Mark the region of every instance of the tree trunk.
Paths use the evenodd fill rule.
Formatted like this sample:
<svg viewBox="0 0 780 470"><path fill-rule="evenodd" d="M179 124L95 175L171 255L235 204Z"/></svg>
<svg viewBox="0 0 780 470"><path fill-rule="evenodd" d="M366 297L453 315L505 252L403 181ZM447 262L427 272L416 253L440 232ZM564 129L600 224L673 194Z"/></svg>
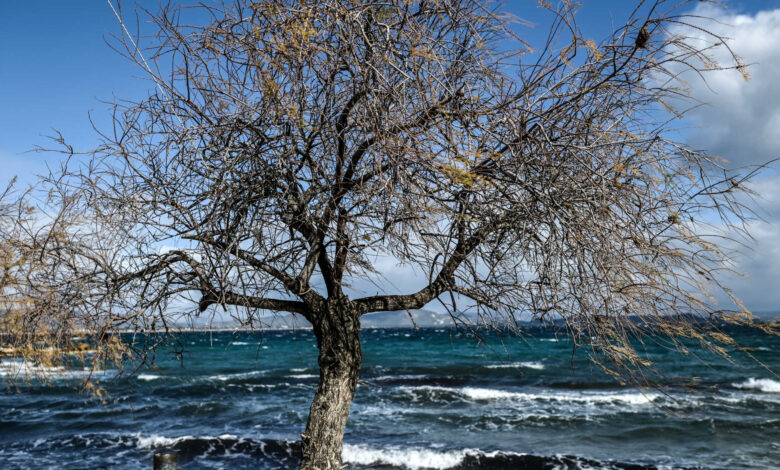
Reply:
<svg viewBox="0 0 780 470"><path fill-rule="evenodd" d="M344 431L358 379L362 356L359 334L359 314L348 305L330 304L325 312L317 317L313 325L319 348L319 358L320 376L318 386L311 406L306 430L302 435L302 452L301 469L310 470L339 470L341 466L341 456Z"/></svg>

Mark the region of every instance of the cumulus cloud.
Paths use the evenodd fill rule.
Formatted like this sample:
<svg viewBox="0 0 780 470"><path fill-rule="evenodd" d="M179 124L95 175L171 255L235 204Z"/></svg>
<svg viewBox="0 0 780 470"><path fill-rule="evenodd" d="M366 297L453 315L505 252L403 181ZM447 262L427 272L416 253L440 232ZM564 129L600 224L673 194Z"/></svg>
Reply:
<svg viewBox="0 0 780 470"><path fill-rule="evenodd" d="M690 95L696 100L705 104L687 113L686 118L691 125L686 136L690 145L726 159L730 168L761 164L780 157L780 37L780 9L757 12L751 15L737 13L724 9L704 6L696 9L695 14L713 18L717 22L707 22L706 27L713 32L728 39L729 46L748 65L750 80L746 81L737 70L712 71L706 74L706 83L687 74ZM775 312L780 310L780 290L777 283L780 278L780 174L776 171L764 171L752 187L758 195L756 200L761 220L751 222L747 227L757 243L750 248L740 248L741 254L735 258L735 268L745 276L730 276L723 280L750 309L757 312ZM732 60L726 48L720 48L712 57L720 63L727 64ZM678 31L692 36L705 37L700 31Z"/></svg>
<svg viewBox="0 0 780 470"><path fill-rule="evenodd" d="M761 315L765 313L767 317L777 317L780 310L780 247L780 174L773 172L753 182L752 188L757 194L756 200L757 212L761 219L750 222L747 227L755 241L754 245L746 247L737 247L741 253L734 258L736 271L744 276L729 276L722 281L735 292L748 308Z"/></svg>
<svg viewBox="0 0 780 470"><path fill-rule="evenodd" d="M706 83L690 74L682 76L690 79L688 85L692 98L705 104L691 111L685 116L693 125L688 137L691 145L727 159L731 167L758 164L780 157L780 58L780 9L758 12L753 15L737 14L726 9L704 6L696 9L695 14L713 18L717 22L707 22L706 27L712 32L729 39L728 43L734 52L748 65L750 80L746 81L737 70L712 71L706 74ZM720 48L711 55L721 64L734 64L726 48ZM705 35L699 31L686 30L685 34L705 40Z"/></svg>

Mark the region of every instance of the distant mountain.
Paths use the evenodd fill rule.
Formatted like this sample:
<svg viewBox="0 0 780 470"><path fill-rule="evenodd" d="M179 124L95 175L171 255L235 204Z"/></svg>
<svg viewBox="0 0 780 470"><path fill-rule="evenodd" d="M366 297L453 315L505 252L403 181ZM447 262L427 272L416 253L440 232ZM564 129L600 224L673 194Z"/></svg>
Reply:
<svg viewBox="0 0 780 470"><path fill-rule="evenodd" d="M754 316L758 318L763 320L767 320L780 319L780 311L753 311Z"/></svg>
<svg viewBox="0 0 780 470"><path fill-rule="evenodd" d="M364 315L361 319L361 325L362 329L387 328L414 328L415 324L419 328L443 327L447 328L455 325L449 314L420 309L421 310L377 312ZM255 325L255 329L289 330L302 329L310 329L311 325L301 316L297 314L265 314L260 318L261 325ZM239 328L235 321L213 318L208 321L195 321L189 324L177 324L176 327L184 329L209 330L225 329L230 330ZM550 319L543 324L533 321L524 321L520 324L530 327L541 326L565 327L564 319ZM760 321L769 321L780 317L777 311L753 312ZM691 315L688 320L692 322L704 321L701 317ZM643 320L638 317L630 317L632 321L642 324ZM463 319L469 322L470 315L464 315ZM415 319L413 324L409 314Z"/></svg>
<svg viewBox="0 0 780 470"><path fill-rule="evenodd" d="M453 321L449 314L420 309L420 310L379 312L366 314L361 319L361 326L363 329L370 328L413 328L415 325L420 328L431 327L449 327L454 325ZM410 314L414 319L414 324L411 319Z"/></svg>
<svg viewBox="0 0 780 470"><path fill-rule="evenodd" d="M385 328L414 328L415 324L418 328L437 327L449 327L454 325L451 317L447 314L422 309L409 311L414 318L414 324L407 311L394 311L370 313L365 315L361 318L361 325L362 329ZM260 320L262 329L286 330L301 329L310 329L311 325L301 316L297 314L267 314L262 316ZM212 330L223 329L234 329L238 327L234 321L228 320L211 319L207 322L203 321L185 325L176 325L183 329L208 329ZM260 329L260 325L255 325L256 329Z"/></svg>
<svg viewBox="0 0 780 470"><path fill-rule="evenodd" d="M420 328L431 327L448 327L454 325L449 315L427 310L411 310L411 314L414 318L414 324L406 311L394 311L370 313L361 317L361 328L365 329L378 328L413 328L415 324ZM272 329L308 329L312 327L300 315L292 314L284 314L286 315L267 316L262 319L263 328Z"/></svg>

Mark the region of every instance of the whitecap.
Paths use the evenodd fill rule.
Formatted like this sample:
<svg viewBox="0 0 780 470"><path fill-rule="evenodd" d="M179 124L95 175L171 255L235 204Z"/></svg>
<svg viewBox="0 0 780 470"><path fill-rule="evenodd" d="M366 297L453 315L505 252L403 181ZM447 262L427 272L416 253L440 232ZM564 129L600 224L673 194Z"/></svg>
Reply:
<svg viewBox="0 0 780 470"><path fill-rule="evenodd" d="M0 363L0 376L11 377L49 376L51 375L60 376L66 373L65 369L62 367L52 367L35 365L27 361L19 360L2 360Z"/></svg>
<svg viewBox="0 0 780 470"><path fill-rule="evenodd" d="M342 459L351 464L369 466L387 465L407 468L412 470L421 469L446 469L458 466L469 453L476 453L476 451L466 449L462 450L438 451L420 448L410 448L390 447L379 449L364 445L357 445L343 444Z"/></svg>
<svg viewBox="0 0 780 470"><path fill-rule="evenodd" d="M757 390L768 393L780 393L780 381L776 381L771 379L762 379L751 378L741 383L733 383L732 386L739 389L746 389Z"/></svg>
<svg viewBox="0 0 780 470"><path fill-rule="evenodd" d="M168 437L156 435L152 435L144 436L140 434L133 435L136 439L136 446L140 449L151 449L163 447L171 447L181 442L192 440L241 440L238 436L230 434L224 434L217 436L198 436L198 437L187 435L176 437Z"/></svg>
<svg viewBox="0 0 780 470"><path fill-rule="evenodd" d="M247 342L238 341L234 341L230 343L232 344L231 345L241 346L250 344Z"/></svg>
<svg viewBox="0 0 780 470"><path fill-rule="evenodd" d="M504 364L495 364L487 365L484 367L492 369L511 368L526 368L540 370L544 369L545 367L542 363L533 361L535 362L519 362Z"/></svg>
<svg viewBox="0 0 780 470"><path fill-rule="evenodd" d="M253 371L249 372L230 374L223 374L208 376L207 379L212 380L228 381L229 380L245 378L264 374L264 371Z"/></svg>
<svg viewBox="0 0 780 470"><path fill-rule="evenodd" d="M599 403L623 403L633 405L640 405L650 403L660 396L655 394L637 392L621 393L562 393L558 392L544 393L533 393L513 392L491 389L466 387L459 392L471 399L478 400L513 399L527 401L552 401L571 402L588 404Z"/></svg>
<svg viewBox="0 0 780 470"><path fill-rule="evenodd" d="M159 375L149 374L139 374L136 379L147 381L155 380L161 378Z"/></svg>
<svg viewBox="0 0 780 470"><path fill-rule="evenodd" d="M7 377L13 379L29 379L36 378L53 379L76 378L101 378L111 374L116 374L116 370L93 370L89 367L85 367L81 369L67 369L61 366L47 366L35 364L31 362L20 359L0 360L0 377Z"/></svg>
<svg viewBox="0 0 780 470"><path fill-rule="evenodd" d="M473 400L487 400L502 399L525 398L526 394L509 392L500 390L492 389L467 387L457 391L459 393Z"/></svg>
<svg viewBox="0 0 780 470"><path fill-rule="evenodd" d="M187 440L195 439L195 437L187 435L174 438L156 435L142 436L137 434L136 439L136 446L140 449L150 449L162 447L170 447Z"/></svg>
<svg viewBox="0 0 780 470"><path fill-rule="evenodd" d="M309 374L295 374L293 375L288 375L289 378L298 379L306 379L315 378L319 377L317 375Z"/></svg>
<svg viewBox="0 0 780 470"><path fill-rule="evenodd" d="M658 399L660 395L656 393L628 392L610 393L563 393L559 392L539 393L514 392L496 389L471 387L457 388L452 388L437 386L405 386L398 389L406 392L427 391L450 393L456 394L473 401L489 401L502 400L525 401L545 401L568 402L588 404L599 404L622 403L632 405L641 405L648 404Z"/></svg>
<svg viewBox="0 0 780 470"><path fill-rule="evenodd" d="M362 444L354 445L345 443L342 452L342 458L345 463L366 466L387 466L400 467L412 470L425 469L432 469L441 470L456 467L462 463L467 456L480 456L490 458L494 458L499 455L523 456L528 454L498 451L485 452L475 449L436 450L428 448L407 448L394 446L381 448L377 448Z"/></svg>
<svg viewBox="0 0 780 470"><path fill-rule="evenodd" d="M371 378L369 377L365 380L380 381L387 381L410 380L415 380L428 378L428 375L418 374L401 374L397 375L383 375Z"/></svg>

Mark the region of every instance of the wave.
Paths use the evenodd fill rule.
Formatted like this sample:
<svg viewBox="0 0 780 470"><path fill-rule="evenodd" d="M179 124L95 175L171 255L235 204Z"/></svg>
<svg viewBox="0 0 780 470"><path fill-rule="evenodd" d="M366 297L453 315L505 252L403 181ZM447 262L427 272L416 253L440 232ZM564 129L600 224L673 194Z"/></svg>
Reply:
<svg viewBox="0 0 780 470"><path fill-rule="evenodd" d="M292 375L288 375L287 377L295 379L305 379L316 378L319 376L312 374L296 374Z"/></svg>
<svg viewBox="0 0 780 470"><path fill-rule="evenodd" d="M149 381L155 380L161 378L161 376L152 374L139 374L137 377L138 380Z"/></svg>
<svg viewBox="0 0 780 470"><path fill-rule="evenodd" d="M366 380L376 381L381 382L395 382L410 381L433 380L430 376L422 374L400 374L396 375L384 375L373 377L366 378Z"/></svg>
<svg viewBox="0 0 780 470"><path fill-rule="evenodd" d="M61 366L47 366L35 364L31 362L20 359L7 359L0 361L0 376L14 380L23 380L40 378L48 380L55 379L63 379L84 378L89 377L93 379L102 378L115 375L117 370L94 370L88 367L77 369L67 369Z"/></svg>
<svg viewBox="0 0 780 470"><path fill-rule="evenodd" d="M739 389L758 390L762 392L771 393L780 393L780 381L776 381L771 379L762 379L750 378L742 383L731 383L732 386Z"/></svg>
<svg viewBox="0 0 780 470"><path fill-rule="evenodd" d="M341 459L350 469L373 468L415 470L473 470L517 468L584 470L649 470L657 467L617 462L602 462L580 457L564 455L543 456L495 450L491 451L476 449L440 449L434 445L426 447L405 447L391 446L378 448L365 444L354 444L344 443ZM297 467L301 456L300 442L281 439L250 439L230 434L195 436L189 435L170 437L155 434L145 435L139 433L130 435L98 434L89 434L38 440L27 444L38 450L68 448L74 450L90 449L92 456L97 450L108 451L113 455L124 455L125 451L134 449L145 453L164 450L177 452L183 462L215 458L222 463L225 456L252 458L286 468Z"/></svg>
<svg viewBox="0 0 780 470"><path fill-rule="evenodd" d="M753 403L757 406L770 406L779 402L776 393L780 393L780 382L767 379L750 379L741 384L732 384L737 388L759 390L764 393L739 392L735 394L729 393L678 394L666 396L657 392L629 391L622 392L610 391L577 391L565 392L558 390L531 392L510 391L490 388L470 387L457 388L432 385L410 386L398 387L402 391L416 396L424 395L433 400L443 399L447 400L460 399L475 402L507 402L549 404L553 403L568 404L589 407L593 406L606 407L619 406L626 409L641 409L658 405L668 409L680 409L685 410L723 403L735 404Z"/></svg>
<svg viewBox="0 0 780 470"><path fill-rule="evenodd" d="M476 450L467 449L463 450L440 451L420 448L405 448L391 447L378 449L363 444L357 445L343 444L342 460L346 463L356 465L369 466L388 465L408 468L412 470L421 469L447 469L454 468L461 464L469 453L477 454Z"/></svg>
<svg viewBox="0 0 780 470"><path fill-rule="evenodd" d="M206 378L209 380L230 381L236 379L242 379L261 375L265 375L265 371L261 371L257 371L245 372L240 373L226 374L221 374L209 376Z"/></svg>
<svg viewBox="0 0 780 470"><path fill-rule="evenodd" d="M399 389L408 393L445 393L454 394L473 401L492 401L503 400L526 401L550 401L583 403L587 404L616 403L635 405L642 405L649 404L660 398L660 394L654 393L631 392L611 393L563 393L559 392L537 393L515 392L496 389L472 387L454 388L435 386L422 386L410 387L399 387Z"/></svg>
<svg viewBox="0 0 780 470"><path fill-rule="evenodd" d="M2 360L0 363L0 376L14 378L24 378L34 376L44 376L51 375L58 376L67 372L63 367L52 367L36 365L22 360Z"/></svg>
<svg viewBox="0 0 780 470"><path fill-rule="evenodd" d="M123 437L127 443L142 451L171 450L177 452L183 460L190 460L196 457L232 455L238 455L263 459L285 464L284 466L294 466L300 459L300 442L288 440L262 439L251 439L229 434L224 434L217 436L195 436L187 435L175 437L169 437L158 435L148 435L136 434Z"/></svg>
<svg viewBox="0 0 780 470"><path fill-rule="evenodd" d="M442 450L426 448L413 448L393 447L377 448L362 444L344 444L342 455L343 460L347 465L374 468L401 468L411 470L474 470L515 468L522 469L613 470L654 470L658 467L632 463L612 462L601 462L580 457L564 455L542 456L520 453L500 451L487 452L476 449L460 449Z"/></svg>
<svg viewBox="0 0 780 470"><path fill-rule="evenodd" d="M546 365L544 365L539 362L514 362L516 363L502 364L496 364L486 365L485 367L490 369L513 368L526 368L540 370L544 369Z"/></svg>

